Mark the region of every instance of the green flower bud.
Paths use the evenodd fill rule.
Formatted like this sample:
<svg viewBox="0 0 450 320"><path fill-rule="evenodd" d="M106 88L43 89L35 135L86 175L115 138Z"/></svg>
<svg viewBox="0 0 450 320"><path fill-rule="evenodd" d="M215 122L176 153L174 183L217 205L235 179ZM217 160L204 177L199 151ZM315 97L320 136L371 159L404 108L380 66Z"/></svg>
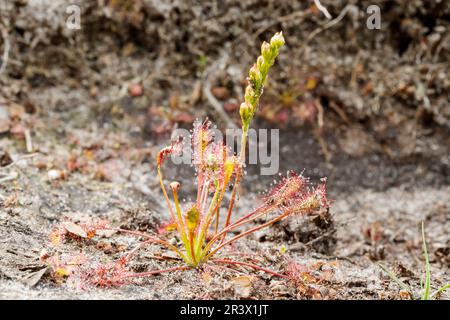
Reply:
<svg viewBox="0 0 450 320"><path fill-rule="evenodd" d="M261 70L263 69L265 64L265 60L264 60L263 56L259 56L257 59L257 64L256 62L257 67Z"/></svg>
<svg viewBox="0 0 450 320"><path fill-rule="evenodd" d="M251 81L256 84L256 85L261 83L262 82L262 78L261 73L255 63L250 69L249 71L249 75L250 81Z"/></svg>
<svg viewBox="0 0 450 320"><path fill-rule="evenodd" d="M266 74L267 76L268 71L270 67L274 62L274 59L268 60L262 56L259 56L256 63L259 70L262 76L262 80L263 82Z"/></svg>
<svg viewBox="0 0 450 320"><path fill-rule="evenodd" d="M246 88L244 98L246 102L251 104L255 97L255 93L251 85L248 85Z"/></svg>
<svg viewBox="0 0 450 320"><path fill-rule="evenodd" d="M272 59L273 55L271 45L268 43L264 41L261 47L261 53L263 58L267 61L273 60Z"/></svg>
<svg viewBox="0 0 450 320"><path fill-rule="evenodd" d="M270 42L270 46L276 49L277 50L282 46L285 44L285 40L283 36L282 32L278 32L280 33L276 33L271 39Z"/></svg>
<svg viewBox="0 0 450 320"><path fill-rule="evenodd" d="M241 120L243 124L244 127L248 127L253 116L253 110L252 106L247 103L248 102L243 102L240 106L240 112Z"/></svg>
<svg viewBox="0 0 450 320"><path fill-rule="evenodd" d="M270 68L274 63L280 48L285 42L282 32L277 33L271 38L270 43L264 42L261 46L261 56L258 57L256 63L250 68L248 80L249 84L245 91L245 103L241 104L240 109L240 114L243 126L244 129L248 130L251 121L258 106L259 100L263 92L263 88Z"/></svg>

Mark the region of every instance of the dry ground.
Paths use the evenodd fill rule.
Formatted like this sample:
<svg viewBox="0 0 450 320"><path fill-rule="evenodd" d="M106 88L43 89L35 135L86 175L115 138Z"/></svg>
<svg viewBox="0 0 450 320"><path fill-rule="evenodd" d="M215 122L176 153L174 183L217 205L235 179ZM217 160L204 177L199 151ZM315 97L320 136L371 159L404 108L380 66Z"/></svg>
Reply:
<svg viewBox="0 0 450 320"><path fill-rule="evenodd" d="M383 274L377 263L386 265L418 291L424 265L421 246L420 223L424 220L430 255L433 289L450 281L450 149L448 4L444 1L375 1L382 7L383 29L375 33L364 28L364 8L373 1L354 1L357 15L346 15L342 21L308 41L308 36L327 21L306 2L239 1L223 5L213 1L203 5L176 0L164 5L158 1L78 1L83 10L83 31L71 32L64 29L64 1L14 0L0 18L11 44L8 68L0 77L0 298L70 299L172 299L289 298L399 299L399 287ZM175 126L189 127L194 118L208 115L222 127L235 118L247 69L257 53L260 42L282 28L288 43L271 75L256 127L280 128L281 171L302 170L315 181L327 175L333 224L323 225L311 219L291 220L240 242L223 256L244 252L238 259L256 261L262 266L281 271L291 260L308 267L320 277L330 269L334 274L320 285L310 284L320 293L313 295L285 282L254 271L210 268L178 272L137 280L117 288L77 290L40 272L45 266L38 260L43 248L52 251L48 236L54 225L64 220L105 219L117 226L153 232L168 218L155 176L154 156ZM116 235L97 238L85 244L70 243L58 249L67 252L85 251L93 262L108 263L136 244L136 239ZM274 178L258 176L258 167L249 167L237 215L252 207ZM174 262L153 259L162 253L159 247L147 247L131 265L136 272L172 266ZM167 174L181 181L186 199L193 187L189 168L175 168ZM346 7L342 1L323 1L335 18ZM237 275L253 275L252 285L244 290L235 283ZM226 110L225 117L212 107L218 104ZM213 93L214 99L205 95L205 87Z"/></svg>

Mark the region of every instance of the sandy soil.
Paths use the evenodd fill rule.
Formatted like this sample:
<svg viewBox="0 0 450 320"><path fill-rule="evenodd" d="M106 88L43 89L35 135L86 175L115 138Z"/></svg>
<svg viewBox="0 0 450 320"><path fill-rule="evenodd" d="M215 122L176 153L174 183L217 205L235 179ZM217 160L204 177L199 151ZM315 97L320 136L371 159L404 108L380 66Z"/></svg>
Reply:
<svg viewBox="0 0 450 320"><path fill-rule="evenodd" d="M450 131L448 93L448 6L431 2L377 1L382 7L385 28L374 34L361 26L367 1L355 1L360 17L349 17L307 42L308 35L326 22L323 16L306 5L287 2L282 5L245 1L222 6L213 1L202 8L177 1L164 5L157 1L118 1L116 5L79 1L83 11L83 31L76 33L64 29L64 19L57 18L64 8L64 1L52 1L53 7L41 5L47 1L12 1L9 13L0 17L12 43L8 71L0 76L0 299L233 299L391 299L410 298L379 268L382 263L418 292L424 269L420 223L424 221L430 258L433 290L450 281ZM84 221L98 217L123 228L154 232L168 217L155 175L154 158L160 147L168 143L170 131L177 126L189 128L194 118L209 116L222 128L237 119L235 107L241 98L246 69L257 54L259 43L281 28L285 32L288 46L281 54L270 79L255 128L280 128L280 173L290 169L304 172L316 182L326 175L332 204L326 221L318 217L291 219L241 241L221 254L283 272L291 260L305 267L312 279L301 285L242 268L225 269L212 266L139 279L118 287L79 290L62 281L57 281L40 257L42 250L67 254L83 251L91 263L110 263L138 243L132 236L104 234L84 243L70 242L55 249L48 238L53 227L64 220ZM255 205L274 177L259 177L257 166L250 166L242 189L237 216ZM136 272L176 266L176 261L155 259L166 253L157 246L150 246L140 251L130 266ZM182 181L184 198L192 197L192 172L188 166L169 170L167 176ZM341 1L323 1L335 18L344 7ZM236 278L251 276L251 282L244 289ZM205 96L205 87L212 91L214 99ZM226 111L218 114L213 106L217 104ZM440 297L449 300L450 292Z"/></svg>

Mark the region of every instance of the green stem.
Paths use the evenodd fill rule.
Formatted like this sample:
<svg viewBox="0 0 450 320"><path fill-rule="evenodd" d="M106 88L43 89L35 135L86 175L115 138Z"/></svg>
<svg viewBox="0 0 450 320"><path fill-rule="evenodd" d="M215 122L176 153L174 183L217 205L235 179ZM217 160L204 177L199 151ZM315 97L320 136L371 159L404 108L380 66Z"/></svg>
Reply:
<svg viewBox="0 0 450 320"><path fill-rule="evenodd" d="M178 221L178 223L176 223L177 229L178 232L186 250L187 256L188 254L189 257L190 253L187 249L188 249L188 241L184 225L185 225L182 217L181 210L179 205L178 194L177 190L173 189L173 194L175 205Z"/></svg>
<svg viewBox="0 0 450 320"><path fill-rule="evenodd" d="M200 231L199 237L197 239L197 244L195 252L197 256L197 254L199 254L202 245L204 241L203 241L212 219L211 219L213 215L212 216L213 209L217 200L219 193L219 189L216 184L216 190L208 210L201 228Z"/></svg>

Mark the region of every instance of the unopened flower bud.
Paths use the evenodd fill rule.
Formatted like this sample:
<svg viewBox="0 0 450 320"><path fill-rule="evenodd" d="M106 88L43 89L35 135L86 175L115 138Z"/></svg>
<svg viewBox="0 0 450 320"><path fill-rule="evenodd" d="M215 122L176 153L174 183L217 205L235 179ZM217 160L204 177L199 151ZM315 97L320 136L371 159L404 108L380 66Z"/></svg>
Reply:
<svg viewBox="0 0 450 320"><path fill-rule="evenodd" d="M245 96L244 97L246 102L251 103L251 101L253 101L255 93L253 89L249 84L246 88L245 92Z"/></svg>
<svg viewBox="0 0 450 320"><path fill-rule="evenodd" d="M261 70L264 66L265 65L265 61L263 57L264 56L260 56L257 58L257 62L256 64L258 68L259 69Z"/></svg>
<svg viewBox="0 0 450 320"><path fill-rule="evenodd" d="M261 53L264 58L265 59L269 61L270 61L272 56L273 56L271 46L270 44L264 41L261 47Z"/></svg>
<svg viewBox="0 0 450 320"><path fill-rule="evenodd" d="M282 46L286 43L285 42L282 32L278 32L280 33L276 33L271 39L270 42L270 46L276 48L277 51L281 46Z"/></svg>
<svg viewBox="0 0 450 320"><path fill-rule="evenodd" d="M250 68L249 73L249 77L252 82L256 83L260 83L261 81L261 73L257 66L255 65L254 65Z"/></svg>
<svg viewBox="0 0 450 320"><path fill-rule="evenodd" d="M240 109L240 114L243 125L248 127L252 118L253 115L252 108L248 103L245 102L241 104Z"/></svg>

